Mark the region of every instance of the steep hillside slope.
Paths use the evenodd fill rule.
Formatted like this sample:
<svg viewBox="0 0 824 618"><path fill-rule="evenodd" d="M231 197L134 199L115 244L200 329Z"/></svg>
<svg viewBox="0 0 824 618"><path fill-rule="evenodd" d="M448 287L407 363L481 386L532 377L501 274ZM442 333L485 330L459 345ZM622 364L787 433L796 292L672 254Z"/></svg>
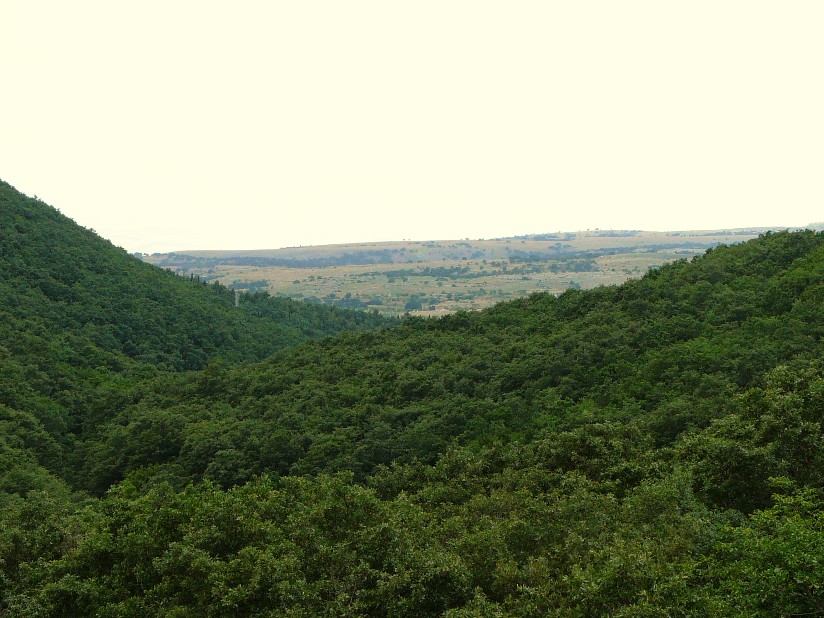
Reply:
<svg viewBox="0 0 824 618"><path fill-rule="evenodd" d="M345 331L379 327L387 322L376 315L320 307L258 295L245 297L241 308L235 309L233 294L221 286L206 286L141 262L38 200L28 198L0 181L0 418L19 419L10 423L20 432L20 423L32 429L31 442L51 470L63 458L62 449L70 449L74 434L92 418L106 418L108 392L122 393L128 381L160 372L198 369L211 360L259 360L298 341Z"/></svg>
<svg viewBox="0 0 824 618"><path fill-rule="evenodd" d="M456 618L491 616L792 616L824 613L824 232L777 233L670 265L621 286L530 297L475 314L458 314L439 320L413 319L376 332L350 333L285 349L258 363L234 363L231 340L224 359L187 373L157 370L183 358L184 347L153 344L132 356L117 332L120 316L113 308L110 345L83 334L105 326L83 321L70 289L86 290L86 266L70 281L50 274L33 287L17 286L4 320L22 330L3 332L0 414L0 614L19 616L441 616ZM192 286L194 307L218 292L160 274L172 286ZM29 279L44 271L34 253L14 266ZM137 314L162 335L175 321L151 325L151 313ZM25 226L23 211L11 224Z"/></svg>
<svg viewBox="0 0 824 618"><path fill-rule="evenodd" d="M311 336L328 335L345 329L379 325L381 320L370 314L326 310L291 301L258 299L237 312L234 308L232 294L221 286L207 286L184 280L166 271L146 265L42 203L24 196L0 181L0 300L7 319L25 320L64 335L82 337L103 350L120 353L130 358L175 370L197 369L216 356L232 361L259 360L277 349Z"/></svg>
<svg viewBox="0 0 824 618"><path fill-rule="evenodd" d="M438 320L409 320L393 330L345 336L289 351L256 366L218 366L147 389L95 433L85 435L83 477L99 492L134 467L163 463L183 483L206 476L228 486L265 471L282 474L348 470L363 479L383 463L420 461L432 463L452 443L484 445L499 441L528 440L552 430L566 429L594 419L643 421L646 433L658 444L668 444L687 428L700 427L739 408L737 397L779 364L820 359L824 319L824 235L807 232L771 234L744 245L719 248L694 261L673 264L622 286L531 297L476 314L458 314Z"/></svg>

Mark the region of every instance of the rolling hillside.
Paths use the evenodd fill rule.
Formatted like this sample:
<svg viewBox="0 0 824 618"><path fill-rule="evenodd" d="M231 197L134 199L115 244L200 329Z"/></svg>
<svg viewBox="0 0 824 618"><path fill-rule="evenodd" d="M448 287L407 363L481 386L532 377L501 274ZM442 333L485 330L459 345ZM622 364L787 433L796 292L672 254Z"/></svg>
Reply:
<svg viewBox="0 0 824 618"><path fill-rule="evenodd" d="M551 233L499 239L386 242L302 247L252 251L182 251L165 254L138 254L143 260L172 270L183 276L196 276L244 290L264 290L273 295L341 307L375 310L386 315L439 316L461 310L477 310L542 291L559 294L571 288L585 289L623 283L667 262L699 255L709 248L750 240L767 231L766 227L734 230L657 232L634 230L593 230Z"/></svg>
<svg viewBox="0 0 824 618"><path fill-rule="evenodd" d="M393 329L338 338L288 351L258 365L223 365L170 382L164 395L153 391L111 420L89 444L92 466L82 474L84 479L104 478L98 492L129 471L129 461L169 465L168 475L181 474L181 484L206 476L228 487L265 471L282 474L351 471L361 480L390 462L434 462L449 445L531 440L549 430L568 429L588 419L632 420L657 444L668 444L687 428L701 428L736 409L736 397L781 363L817 360L824 325L820 305L824 276L824 236L809 232L776 234L739 246L720 248L697 260L669 265L621 286L568 292L558 298L546 294L499 305L485 312L456 314L437 320L412 319ZM153 422L175 429L162 433L165 449L137 438ZM140 451L132 454L127 444L139 445ZM195 443L207 439L208 450Z"/></svg>
<svg viewBox="0 0 824 618"><path fill-rule="evenodd" d="M59 329L63 337L80 336L104 350L169 369L198 369L215 355L232 361L261 359L280 348L311 336L322 336L352 328L377 326L382 320L368 314L333 311L280 300L253 299L244 303L241 311L234 311L233 295L221 285L199 285L194 281L183 281L164 270L148 266L60 214L56 209L20 194L6 183L0 183L0 265L4 317L8 320L39 320L47 331Z"/></svg>
<svg viewBox="0 0 824 618"><path fill-rule="evenodd" d="M824 612L824 275L824 232L780 232L667 265L619 286L535 295L475 313L459 312L441 319L410 318L394 326L282 347L270 299L259 297L237 311L224 289L177 277L140 263L42 205L3 187L0 359L0 614L18 616L571 616L812 616ZM328 311L310 315L360 327L380 325Z"/></svg>
<svg viewBox="0 0 824 618"><path fill-rule="evenodd" d="M235 309L233 294L221 285L207 285L177 277L166 271L141 262L60 214L55 208L21 194L0 181L0 403L4 413L44 431L40 460L63 461L77 433L97 414L106 419L108 393L121 392L130 381L165 372L199 369L211 361L237 362L259 360L308 338L318 338L343 331L381 327L388 322L376 315L315 306L258 295L245 296L241 307Z"/></svg>

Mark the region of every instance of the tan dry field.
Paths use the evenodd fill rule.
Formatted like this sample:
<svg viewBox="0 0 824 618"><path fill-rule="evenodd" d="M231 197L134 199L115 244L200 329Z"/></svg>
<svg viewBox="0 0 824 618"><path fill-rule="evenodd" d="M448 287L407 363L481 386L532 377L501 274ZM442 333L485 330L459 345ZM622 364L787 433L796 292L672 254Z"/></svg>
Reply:
<svg viewBox="0 0 824 618"><path fill-rule="evenodd" d="M140 256L145 260L187 276L194 275L246 291L267 291L270 295L378 311L384 314L442 315L461 310L479 310L499 302L542 292L558 294L572 287L586 289L602 285L619 284L668 262L699 255L709 247L748 240L767 230L758 227L737 230L662 232L592 230L490 240L400 241L243 251L187 251Z"/></svg>

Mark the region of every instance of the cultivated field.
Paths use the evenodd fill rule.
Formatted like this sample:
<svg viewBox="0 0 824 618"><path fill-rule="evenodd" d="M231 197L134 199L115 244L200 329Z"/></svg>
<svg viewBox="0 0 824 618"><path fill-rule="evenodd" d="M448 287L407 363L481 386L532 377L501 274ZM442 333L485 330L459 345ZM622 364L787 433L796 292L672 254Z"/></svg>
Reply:
<svg viewBox="0 0 824 618"><path fill-rule="evenodd" d="M478 310L500 301L540 292L560 293L571 287L590 288L600 285L617 284L670 261L692 257L714 246L748 240L767 230L760 228L728 230L665 232L588 230L583 232L543 234L503 239L365 243L361 244L314 246L252 251L181 251L165 254L137 254L144 260L188 276L196 276L247 291L266 291L270 294L345 307L375 310L384 314L439 315L460 310Z"/></svg>

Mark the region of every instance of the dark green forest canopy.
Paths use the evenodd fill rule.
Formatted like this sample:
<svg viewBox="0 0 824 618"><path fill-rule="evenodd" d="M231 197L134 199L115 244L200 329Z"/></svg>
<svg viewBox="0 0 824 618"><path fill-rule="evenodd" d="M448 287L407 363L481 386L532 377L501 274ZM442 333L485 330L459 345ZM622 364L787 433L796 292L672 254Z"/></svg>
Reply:
<svg viewBox="0 0 824 618"><path fill-rule="evenodd" d="M144 263L78 225L48 205L20 194L6 183L0 182L0 403L33 414L60 440L95 418L98 411L105 416L108 404L98 396L105 391L119 392L130 378L163 372L198 369L219 358L227 362L256 361L303 340L331 335L346 330L360 330L381 327L388 322L373 314L332 309L258 295L245 296L239 308L234 307L234 293L219 285L202 285Z"/></svg>
<svg viewBox="0 0 824 618"><path fill-rule="evenodd" d="M234 293L219 285L201 285L179 278L170 272L147 265L60 214L56 209L23 195L0 180L0 299L5 320L23 320L39 335L44 329L58 331L63 337L84 340L98 348L165 369L180 370L199 369L216 356L232 362L261 360L276 350L308 338L384 324L379 317L367 313L336 311L282 299L268 299L263 295L245 297L239 312L234 309Z"/></svg>
<svg viewBox="0 0 824 618"><path fill-rule="evenodd" d="M101 491L134 468L157 464L182 484L207 477L227 487L264 472L283 474L350 471L361 481L379 466L397 462L433 462L451 444L489 445L497 442L522 441L599 420L642 422L656 445L667 446L685 430L705 428L712 421L739 410L738 394L759 383L765 372L783 363L817 360L823 327L820 305L824 256L820 234L774 234L755 243L719 249L691 263L677 263L619 287L536 296L475 314L457 314L438 320L411 319L394 329L344 336L286 351L258 365L212 365L202 372L164 380L164 388L149 387L134 395L134 401L86 436L83 475L88 490ZM145 440L149 427L164 446Z"/></svg>
<svg viewBox="0 0 824 618"><path fill-rule="evenodd" d="M226 290L190 282L140 263L47 207L2 185L0 287L0 614L27 616L708 616L787 616L824 614L824 425L824 233L776 233L660 268L622 286L537 296L438 320L408 319L395 326L291 345L304 336L381 326L377 319L255 298L236 311Z"/></svg>

